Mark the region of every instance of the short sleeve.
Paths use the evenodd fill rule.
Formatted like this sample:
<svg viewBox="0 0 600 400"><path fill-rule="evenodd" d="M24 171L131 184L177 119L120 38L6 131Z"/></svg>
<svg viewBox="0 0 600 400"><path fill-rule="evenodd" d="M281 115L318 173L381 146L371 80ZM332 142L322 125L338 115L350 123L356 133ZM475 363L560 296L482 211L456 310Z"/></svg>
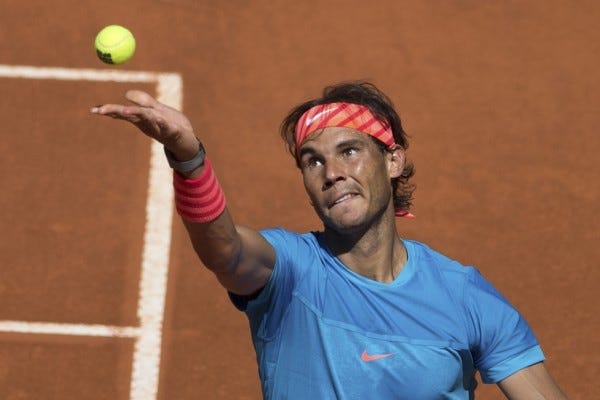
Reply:
<svg viewBox="0 0 600 400"><path fill-rule="evenodd" d="M247 297L229 293L232 303L240 310L247 314L253 332L260 337L265 338L272 336L277 329L291 299L291 295L296 281L298 272L293 261L299 250L299 235L277 228L275 229L267 229L260 232L263 236L274 248L276 256L274 269L265 286L257 297L251 299Z"/></svg>
<svg viewBox="0 0 600 400"><path fill-rule="evenodd" d="M469 320L469 340L476 368L479 370L484 383L495 383L513 374L523 368L544 360L544 356L537 340L529 325L520 313L474 268L470 268L467 282L464 289L464 298L468 312Z"/></svg>

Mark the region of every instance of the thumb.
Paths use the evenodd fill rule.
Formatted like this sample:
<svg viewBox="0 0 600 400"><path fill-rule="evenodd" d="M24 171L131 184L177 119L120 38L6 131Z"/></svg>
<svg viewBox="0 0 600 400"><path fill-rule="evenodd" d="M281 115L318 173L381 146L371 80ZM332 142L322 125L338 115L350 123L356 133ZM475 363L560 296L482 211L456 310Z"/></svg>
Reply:
<svg viewBox="0 0 600 400"><path fill-rule="evenodd" d="M159 102L147 93L139 90L128 90L125 95L126 99L140 106L154 108Z"/></svg>

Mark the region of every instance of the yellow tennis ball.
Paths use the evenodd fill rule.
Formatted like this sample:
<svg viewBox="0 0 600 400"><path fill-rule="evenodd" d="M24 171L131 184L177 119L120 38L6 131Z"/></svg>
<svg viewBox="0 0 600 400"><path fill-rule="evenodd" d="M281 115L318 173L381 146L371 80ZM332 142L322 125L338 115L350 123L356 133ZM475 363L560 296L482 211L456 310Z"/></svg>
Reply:
<svg viewBox="0 0 600 400"><path fill-rule="evenodd" d="M125 27L117 25L109 25L100 30L95 39L95 47L98 58L103 62L109 64L122 64L131 58L135 52L136 42L132 33Z"/></svg>

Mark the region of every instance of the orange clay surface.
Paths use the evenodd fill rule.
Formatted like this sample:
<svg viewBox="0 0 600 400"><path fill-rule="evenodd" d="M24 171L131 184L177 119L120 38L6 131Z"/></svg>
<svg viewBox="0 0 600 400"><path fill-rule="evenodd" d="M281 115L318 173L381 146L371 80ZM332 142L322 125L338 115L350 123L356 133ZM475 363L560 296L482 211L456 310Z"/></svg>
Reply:
<svg viewBox="0 0 600 400"><path fill-rule="evenodd" d="M151 151L150 141L127 124L88 114L94 104L123 101L125 91L136 87L158 95L156 82L89 81L77 78L80 69L125 72L179 73L181 104L203 141L226 193L231 212L238 223L257 228L279 226L298 231L321 229L303 190L301 178L278 136L278 125L291 106L319 94L324 85L346 80L369 79L391 96L412 139L408 157L416 164L415 220L398 220L402 236L420 240L468 265L475 265L524 315L536 333L547 356L547 366L572 400L586 400L598 397L599 340L598 297L600 249L599 237L600 63L597 23L600 19L600 3L553 1L491 2L465 1L236 1L218 2L187 0L141 1L5 1L0 12L0 120L2 124L0 179L0 399L130 400L133 360L141 322L138 309ZM155 312L163 316L154 350L160 350L158 369L136 380L144 384L155 378L157 399L260 399L257 369L245 316L235 310L213 276L197 261L177 215L172 216L164 306ZM137 39L137 54L124 65L112 67L97 60L92 42L99 29L112 23L129 27ZM66 68L73 80L8 74L16 66ZM478 399L502 399L496 386L479 385ZM90 327L109 327L110 333L92 336ZM35 327L58 327L44 334ZM134 333L115 334L128 326ZM158 186L169 187L169 178ZM170 202L160 212L169 212Z"/></svg>

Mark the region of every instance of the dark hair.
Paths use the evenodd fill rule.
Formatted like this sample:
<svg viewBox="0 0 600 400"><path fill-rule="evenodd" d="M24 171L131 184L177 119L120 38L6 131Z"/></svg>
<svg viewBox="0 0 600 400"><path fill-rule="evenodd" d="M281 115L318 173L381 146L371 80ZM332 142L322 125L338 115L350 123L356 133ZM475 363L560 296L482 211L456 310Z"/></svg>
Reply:
<svg viewBox="0 0 600 400"><path fill-rule="evenodd" d="M343 102L357 104L365 106L386 126L391 128L395 142L405 150L409 147L408 136L402 127L400 118L390 99L373 84L365 81L341 83L324 88L322 96L305 102L292 109L280 124L280 135L286 143L289 151L296 160L296 166L301 167L296 153L295 132L297 123L303 114L315 105ZM414 165L410 162L406 162L403 172L400 176L391 180L394 196L394 205L396 209L406 211L410 208L415 185L408 182L415 172ZM384 144L373 138L383 151L386 149Z"/></svg>

